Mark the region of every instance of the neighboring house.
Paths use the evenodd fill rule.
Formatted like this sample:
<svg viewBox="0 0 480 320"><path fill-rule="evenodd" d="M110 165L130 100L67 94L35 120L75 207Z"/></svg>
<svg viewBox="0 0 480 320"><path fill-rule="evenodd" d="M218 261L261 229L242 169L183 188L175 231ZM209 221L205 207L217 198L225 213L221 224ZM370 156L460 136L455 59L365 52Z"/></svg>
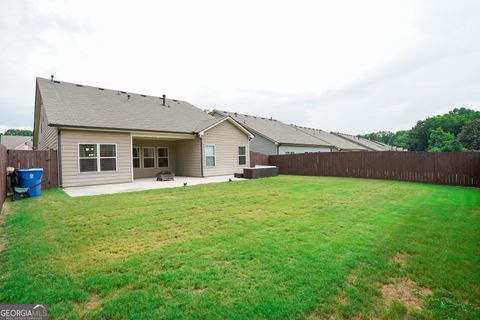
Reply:
<svg viewBox="0 0 480 320"><path fill-rule="evenodd" d="M391 146L378 142L360 137L355 136L347 134L335 132L332 132L332 134L364 147L368 149L368 151L395 151L398 149L395 147ZM399 151L403 151L403 149L401 150L397 150Z"/></svg>
<svg viewBox="0 0 480 320"><path fill-rule="evenodd" d="M48 149L58 149L59 184L64 187L130 182L137 178L154 177L159 171L168 170L178 175L199 177L231 174L242 171L249 163L249 140L254 137L250 132L230 116L214 117L184 101L169 99L164 96L150 96L77 84L37 78L36 84L34 131L34 147L39 150Z"/></svg>
<svg viewBox="0 0 480 320"><path fill-rule="evenodd" d="M332 144L320 138L315 137L287 124L271 118L265 118L237 113L229 112L215 109L210 113L220 118L228 116L237 121L256 136L250 141L250 147L251 151L257 152L269 155L297 153L314 152L330 152L334 147Z"/></svg>
<svg viewBox="0 0 480 320"><path fill-rule="evenodd" d="M304 132L313 136L321 139L330 143L335 146L336 151L344 152L359 151L369 151L369 149L359 144L350 141L346 139L328 132L318 129L304 127L293 125L292 126L299 129Z"/></svg>
<svg viewBox="0 0 480 320"><path fill-rule="evenodd" d="M0 144L4 145L7 149L14 150L32 150L33 144L33 137L31 136L17 136L5 135L1 135L0 138Z"/></svg>

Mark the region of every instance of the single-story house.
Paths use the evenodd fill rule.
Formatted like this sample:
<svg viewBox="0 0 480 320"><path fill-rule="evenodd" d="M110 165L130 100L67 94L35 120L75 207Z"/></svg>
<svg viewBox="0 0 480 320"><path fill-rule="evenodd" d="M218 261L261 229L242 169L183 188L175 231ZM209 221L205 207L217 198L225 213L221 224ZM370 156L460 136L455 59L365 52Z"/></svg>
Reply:
<svg viewBox="0 0 480 320"><path fill-rule="evenodd" d="M369 149L359 144L353 142L337 135L318 129L311 128L292 125L293 127L297 128L302 131L313 136L321 139L330 143L335 146L335 151L345 152L362 151L369 151Z"/></svg>
<svg viewBox="0 0 480 320"><path fill-rule="evenodd" d="M243 171L243 168L249 166L249 140L254 137L251 132L230 116L214 117L185 101L173 99L167 99L165 95L154 96L58 81L51 79L36 78L34 130L33 145L35 149L57 149L59 170L59 184L64 187L131 182L137 178L155 177L158 172L167 170L181 176L205 177L219 175L228 175Z"/></svg>
<svg viewBox="0 0 480 320"><path fill-rule="evenodd" d="M303 132L303 131L275 119L242 114L214 109L211 114L218 118L231 117L254 134L254 138L250 142L250 150L256 152L269 155L314 152L329 152L336 147L328 142L322 139Z"/></svg>
<svg viewBox="0 0 480 320"><path fill-rule="evenodd" d="M396 151L397 149L396 147L387 145L379 142L360 137L343 133L336 132L332 132L332 134L336 136L344 139L361 146L365 148L369 151Z"/></svg>
<svg viewBox="0 0 480 320"><path fill-rule="evenodd" d="M33 144L33 137L31 136L21 136L5 135L1 135L0 138L0 144L4 145L7 149L14 150L32 150Z"/></svg>

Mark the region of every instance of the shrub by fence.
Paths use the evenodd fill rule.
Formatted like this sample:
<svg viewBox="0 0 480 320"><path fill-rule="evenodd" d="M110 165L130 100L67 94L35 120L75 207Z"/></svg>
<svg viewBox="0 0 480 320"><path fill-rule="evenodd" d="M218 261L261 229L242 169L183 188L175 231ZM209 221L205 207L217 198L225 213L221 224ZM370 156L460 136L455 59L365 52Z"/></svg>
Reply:
<svg viewBox="0 0 480 320"><path fill-rule="evenodd" d="M256 165L268 165L269 163L269 156L261 153L254 152L250 152L250 166L253 167Z"/></svg>
<svg viewBox="0 0 480 320"><path fill-rule="evenodd" d="M280 155L269 156L269 164L278 166L280 174L351 177L396 180L451 185L480 187L480 153L473 152L438 153L416 152L349 152L315 153Z"/></svg>

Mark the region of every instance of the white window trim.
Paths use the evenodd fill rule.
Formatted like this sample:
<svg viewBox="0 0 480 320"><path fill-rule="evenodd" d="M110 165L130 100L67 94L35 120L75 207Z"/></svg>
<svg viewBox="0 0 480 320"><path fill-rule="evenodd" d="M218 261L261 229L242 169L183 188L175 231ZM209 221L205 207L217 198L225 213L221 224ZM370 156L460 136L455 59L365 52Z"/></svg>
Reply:
<svg viewBox="0 0 480 320"><path fill-rule="evenodd" d="M139 169L142 168L143 161L142 160L142 156L141 151L142 153L142 148L140 147L133 146L132 149L131 153L132 155L132 169ZM133 160L135 159L139 159L139 167L137 168L134 167L133 164ZM138 157L133 157L133 149L138 149Z"/></svg>
<svg viewBox="0 0 480 320"><path fill-rule="evenodd" d="M163 147L161 146L156 148L157 153L156 156L156 162L157 168L169 168L170 166L170 154L169 147ZM164 159L162 158L167 158L168 167L163 167L159 166L159 159ZM159 149L167 149L167 157L159 157L158 152Z"/></svg>
<svg viewBox="0 0 480 320"><path fill-rule="evenodd" d="M77 144L77 163L78 173L82 174L101 173L118 172L118 151L117 144L115 143L98 143L86 142L82 142ZM80 171L80 160L83 159L96 159L97 163L97 170L95 171L83 171L85 172ZM96 158L90 157L80 157L80 145L86 145L84 144L96 145ZM115 147L115 157L100 157L100 145L114 145ZM115 170L109 170L101 171L101 163L100 159L115 159Z"/></svg>
<svg viewBox="0 0 480 320"><path fill-rule="evenodd" d="M142 163L141 167L145 169L149 169L156 168L156 148L154 147L142 147ZM147 159L151 159L153 158L153 163L154 161L153 167L145 167L144 164L144 160ZM153 157L149 157L145 157L144 149L153 149Z"/></svg>
<svg viewBox="0 0 480 320"><path fill-rule="evenodd" d="M238 164L239 166L243 166L247 165L247 147L243 145L241 145L237 147L238 160ZM245 153L244 155L240 155L240 149L241 147L245 148ZM240 164L240 157L245 157L245 162L244 164Z"/></svg>
<svg viewBox="0 0 480 320"><path fill-rule="evenodd" d="M204 155L205 167L207 168L211 168L216 167L217 162L216 159L216 145L212 144L205 144L204 146L204 151L203 149ZM206 151L205 149L208 147L213 147L214 151L213 155L214 159L214 165L212 166L207 165L207 158ZM213 156L209 156L207 157L211 157Z"/></svg>

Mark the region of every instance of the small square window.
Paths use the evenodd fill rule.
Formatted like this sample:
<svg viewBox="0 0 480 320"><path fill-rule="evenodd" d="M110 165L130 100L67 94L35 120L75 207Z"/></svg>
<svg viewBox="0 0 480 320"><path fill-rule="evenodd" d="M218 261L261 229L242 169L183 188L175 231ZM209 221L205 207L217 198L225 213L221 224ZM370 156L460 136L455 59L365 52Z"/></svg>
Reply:
<svg viewBox="0 0 480 320"><path fill-rule="evenodd" d="M100 170L103 171L115 171L116 169L116 159L114 158L104 158L100 159Z"/></svg>
<svg viewBox="0 0 480 320"><path fill-rule="evenodd" d="M95 158L91 158L93 159L81 159L79 160L80 164L80 172L96 172L97 170L97 159Z"/></svg>
<svg viewBox="0 0 480 320"><path fill-rule="evenodd" d="M80 158L88 157L92 158L97 156L97 145L95 144L80 144L79 147L79 152Z"/></svg>

